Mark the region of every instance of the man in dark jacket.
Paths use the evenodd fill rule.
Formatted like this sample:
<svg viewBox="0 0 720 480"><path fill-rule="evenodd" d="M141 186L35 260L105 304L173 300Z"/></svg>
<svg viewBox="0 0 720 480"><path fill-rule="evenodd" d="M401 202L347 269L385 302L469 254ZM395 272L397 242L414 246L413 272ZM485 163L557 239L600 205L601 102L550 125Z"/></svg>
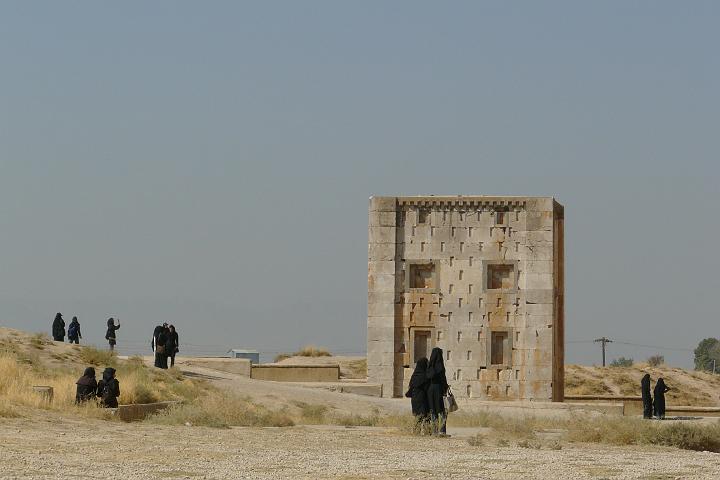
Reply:
<svg viewBox="0 0 720 480"><path fill-rule="evenodd" d="M445 409L443 398L448 390L448 385L445 370L442 349L437 347L432 350L426 375L430 383L427 391L428 405L433 425L433 434L437 434L437 425L440 425L439 431L440 435L446 435L446 427L447 413Z"/></svg>
<svg viewBox="0 0 720 480"><path fill-rule="evenodd" d="M65 327L65 323L62 317L62 314L58 312L53 322L52 327L52 336L55 341L63 342L66 334Z"/></svg>
<svg viewBox="0 0 720 480"><path fill-rule="evenodd" d="M89 367L85 369L83 376L76 382L77 387L76 392L76 403L79 404L83 403L95 397L97 393L97 384L95 371L93 367Z"/></svg>
<svg viewBox="0 0 720 480"><path fill-rule="evenodd" d="M120 395L119 381L115 378L116 370L113 368L109 367L104 370L102 379L98 382L97 391L97 395L101 400L100 405L107 408L118 408L118 398Z"/></svg>
<svg viewBox="0 0 720 480"><path fill-rule="evenodd" d="M641 381L641 391L643 406L643 418L648 419L652 418L653 409L651 393L651 379L649 374L645 374Z"/></svg>
<svg viewBox="0 0 720 480"><path fill-rule="evenodd" d="M79 341L82 337L80 329L80 325L78 320L76 316L74 316L67 330L68 338L69 343L79 344Z"/></svg>

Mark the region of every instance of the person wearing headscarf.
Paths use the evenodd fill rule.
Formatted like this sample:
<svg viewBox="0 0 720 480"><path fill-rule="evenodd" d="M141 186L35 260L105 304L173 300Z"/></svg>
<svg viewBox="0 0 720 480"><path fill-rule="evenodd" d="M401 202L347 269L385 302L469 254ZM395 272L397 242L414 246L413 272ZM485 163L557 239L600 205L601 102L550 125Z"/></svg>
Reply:
<svg viewBox="0 0 720 480"><path fill-rule="evenodd" d="M62 314L58 312L53 322L52 327L52 334L54 341L64 342L65 334L66 334L65 327L65 322L62 317Z"/></svg>
<svg viewBox="0 0 720 480"><path fill-rule="evenodd" d="M97 391L97 395L100 399L100 405L107 408L118 408L118 398L120 395L119 381L115 378L116 370L113 368L109 367L104 370L102 379L98 382Z"/></svg>
<svg viewBox="0 0 720 480"><path fill-rule="evenodd" d="M169 330L165 325L160 331L156 339L155 350L155 359L154 366L158 368L167 369L167 358L168 356L166 348L168 337Z"/></svg>
<svg viewBox="0 0 720 480"><path fill-rule="evenodd" d="M440 425L439 430L440 435L446 435L446 425L447 413L445 409L443 398L448 389L442 349L435 347L431 352L431 354L426 374L429 384L427 392L428 406L433 427L433 434L438 434L438 424Z"/></svg>
<svg viewBox="0 0 720 480"><path fill-rule="evenodd" d="M90 400L96 396L98 385L96 379L96 373L93 367L86 368L82 377L80 377L76 383L77 386L76 391L76 403L80 404Z"/></svg>
<svg viewBox="0 0 720 480"><path fill-rule="evenodd" d="M429 382L427 377L428 359L424 357L418 360L415 366L415 369L410 379L408 390L404 396L411 399L411 404L412 412L416 419L415 427L421 431L423 426L427 420L429 413L427 394Z"/></svg>
<svg viewBox="0 0 720 480"><path fill-rule="evenodd" d="M651 379L649 374L645 374L641 381L641 391L643 406L643 418L648 419L652 419L653 409L651 391Z"/></svg>
<svg viewBox="0 0 720 480"><path fill-rule="evenodd" d="M78 320L76 316L73 317L67 331L69 343L79 344L79 341L82 337L80 329L80 325Z"/></svg>
<svg viewBox="0 0 720 480"><path fill-rule="evenodd" d="M168 323L164 323L161 325L157 325L154 329L151 341L151 348L154 354L155 352L156 354L156 348L158 344L157 339L160 334L164 330L168 327Z"/></svg>
<svg viewBox="0 0 720 480"><path fill-rule="evenodd" d="M665 393L671 389L665 385L663 378L659 378L654 389L654 411L656 418L661 419L665 419L665 411L666 407L665 402Z"/></svg>
<svg viewBox="0 0 720 480"><path fill-rule="evenodd" d="M114 350L114 346L116 345L116 332L120 327L120 323L118 318L118 323L116 326L112 317L107 320L107 329L105 338L109 343L109 347L111 351Z"/></svg>
<svg viewBox="0 0 720 480"><path fill-rule="evenodd" d="M179 349L179 337L173 324L168 327L166 346L166 368L167 366L167 358L171 359L170 360L170 367L173 367L175 362L175 356Z"/></svg>

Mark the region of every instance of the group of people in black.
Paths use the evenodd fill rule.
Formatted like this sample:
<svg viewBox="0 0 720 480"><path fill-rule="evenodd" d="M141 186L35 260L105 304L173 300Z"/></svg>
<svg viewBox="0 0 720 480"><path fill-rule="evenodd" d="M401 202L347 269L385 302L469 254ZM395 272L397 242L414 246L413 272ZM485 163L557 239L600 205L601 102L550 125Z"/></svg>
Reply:
<svg viewBox="0 0 720 480"><path fill-rule="evenodd" d="M63 318L62 313L58 312L52 324L52 336L54 341L64 342L66 335L70 344L79 344L80 339L82 339L82 335L79 322L77 316L74 316L66 331L66 324ZM116 332L120 327L119 318L116 326L115 319L111 317L107 322L107 328L105 338L108 342L110 350L114 350L116 343Z"/></svg>
<svg viewBox="0 0 720 480"><path fill-rule="evenodd" d="M446 376L442 349L436 347L432 349L430 359L420 358L415 365L415 369L411 377L408 390L405 396L411 399L412 412L416 419L416 430L423 434L426 430L435 435L446 436L447 411L445 405L444 398L447 394L449 387Z"/></svg>
<svg viewBox="0 0 720 480"><path fill-rule="evenodd" d="M155 327L151 342L151 347L155 355L155 360L154 365L159 368L168 369L168 360L170 360L170 367L174 367L176 353L179 353L179 337L174 326L164 323Z"/></svg>
<svg viewBox="0 0 720 480"><path fill-rule="evenodd" d="M119 381L115 378L116 374L116 370L110 367L106 368L103 373L102 378L99 382L96 379L96 373L93 367L86 368L82 377L80 377L76 383L76 404L82 404L99 398L99 405L108 408L117 408L120 391Z"/></svg>
<svg viewBox="0 0 720 480"><path fill-rule="evenodd" d="M643 404L643 417L646 419L650 419L654 416L659 419L664 419L666 407L665 404L665 393L671 389L665 385L663 378L659 378L654 388L653 395L651 395L651 378L649 374L645 374L641 381L641 393Z"/></svg>

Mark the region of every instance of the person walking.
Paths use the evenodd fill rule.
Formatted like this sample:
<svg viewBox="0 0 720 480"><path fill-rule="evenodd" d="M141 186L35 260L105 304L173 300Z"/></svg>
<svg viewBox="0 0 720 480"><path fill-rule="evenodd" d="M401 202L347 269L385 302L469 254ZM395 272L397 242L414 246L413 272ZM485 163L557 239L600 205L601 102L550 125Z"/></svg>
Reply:
<svg viewBox="0 0 720 480"><path fill-rule="evenodd" d="M665 401L665 393L671 389L666 386L662 377L657 379L658 380L654 389L654 411L656 418L661 419L665 419L665 412L666 408Z"/></svg>
<svg viewBox="0 0 720 480"><path fill-rule="evenodd" d="M119 318L116 326L112 317L107 320L107 329L105 338L109 343L109 347L112 352L116 343L116 332L120 327L120 323Z"/></svg>
<svg viewBox="0 0 720 480"><path fill-rule="evenodd" d="M166 354L170 361L170 367L174 367L175 361L175 356L178 351L179 353L179 337L174 326L170 324L169 329L167 336L166 347ZM167 366L167 359L166 361L166 368Z"/></svg>
<svg viewBox="0 0 720 480"><path fill-rule="evenodd" d="M653 414L653 402L651 394L651 379L650 375L646 373L643 377L641 381L641 393L643 405L643 418L647 419L651 419Z"/></svg>
<svg viewBox="0 0 720 480"><path fill-rule="evenodd" d="M68 339L69 343L73 344L79 344L79 341L82 337L80 329L80 325L78 320L76 316L73 317L67 331Z"/></svg>
<svg viewBox="0 0 720 480"><path fill-rule="evenodd" d="M154 366L163 369L167 369L167 350L166 350L168 339L168 335L169 331L167 327L163 327L159 332L157 337L155 339L155 359Z"/></svg>
<svg viewBox="0 0 720 480"><path fill-rule="evenodd" d="M151 341L151 348L154 354L155 352L156 354L156 348L158 343L157 340L158 337L163 330L167 328L168 324L166 323L161 324L163 325L159 325L155 327L153 333Z"/></svg>
<svg viewBox="0 0 720 480"><path fill-rule="evenodd" d="M115 378L116 372L115 368L107 367L103 373L103 378L98 382L97 391L97 395L100 399L100 406L108 408L118 408L118 398L120 395L119 381Z"/></svg>
<svg viewBox="0 0 720 480"><path fill-rule="evenodd" d="M428 359L424 357L418 360L416 364L415 369L411 377L408 390L404 396L411 399L411 404L412 412L416 419L414 430L418 433L422 434L427 423L429 414L428 401L428 389L429 381L427 377Z"/></svg>
<svg viewBox="0 0 720 480"><path fill-rule="evenodd" d="M62 317L62 314L58 312L53 322L52 327L52 335L54 341L64 342L64 339L66 334L65 327L65 322Z"/></svg>
<svg viewBox="0 0 720 480"><path fill-rule="evenodd" d="M76 404L84 403L95 397L97 393L97 389L98 385L96 379L96 373L93 367L86 368L82 377L80 377L76 383L77 386L76 391Z"/></svg>
<svg viewBox="0 0 720 480"><path fill-rule="evenodd" d="M426 376L429 381L429 386L427 392L428 404L432 425L434 435L446 436L446 427L447 413L445 409L443 398L447 391L449 386L447 382L442 349L436 347L432 349L430 358L427 369Z"/></svg>

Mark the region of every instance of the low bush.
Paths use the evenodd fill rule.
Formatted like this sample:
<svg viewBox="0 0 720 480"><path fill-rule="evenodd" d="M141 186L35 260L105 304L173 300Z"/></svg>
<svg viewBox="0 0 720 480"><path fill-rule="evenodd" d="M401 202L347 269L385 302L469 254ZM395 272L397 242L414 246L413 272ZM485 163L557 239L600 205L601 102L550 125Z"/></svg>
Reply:
<svg viewBox="0 0 720 480"><path fill-rule="evenodd" d="M329 351L323 348L319 348L311 345L304 347L298 351L293 354L294 356L315 357L328 357L333 355Z"/></svg>
<svg viewBox="0 0 720 480"><path fill-rule="evenodd" d="M631 358L620 357L618 358L613 360L610 364L611 367L632 367L635 361Z"/></svg>
<svg viewBox="0 0 720 480"><path fill-rule="evenodd" d="M649 357L648 356L647 361L648 365L652 367L657 367L664 364L665 362L664 356L660 355L653 355Z"/></svg>

